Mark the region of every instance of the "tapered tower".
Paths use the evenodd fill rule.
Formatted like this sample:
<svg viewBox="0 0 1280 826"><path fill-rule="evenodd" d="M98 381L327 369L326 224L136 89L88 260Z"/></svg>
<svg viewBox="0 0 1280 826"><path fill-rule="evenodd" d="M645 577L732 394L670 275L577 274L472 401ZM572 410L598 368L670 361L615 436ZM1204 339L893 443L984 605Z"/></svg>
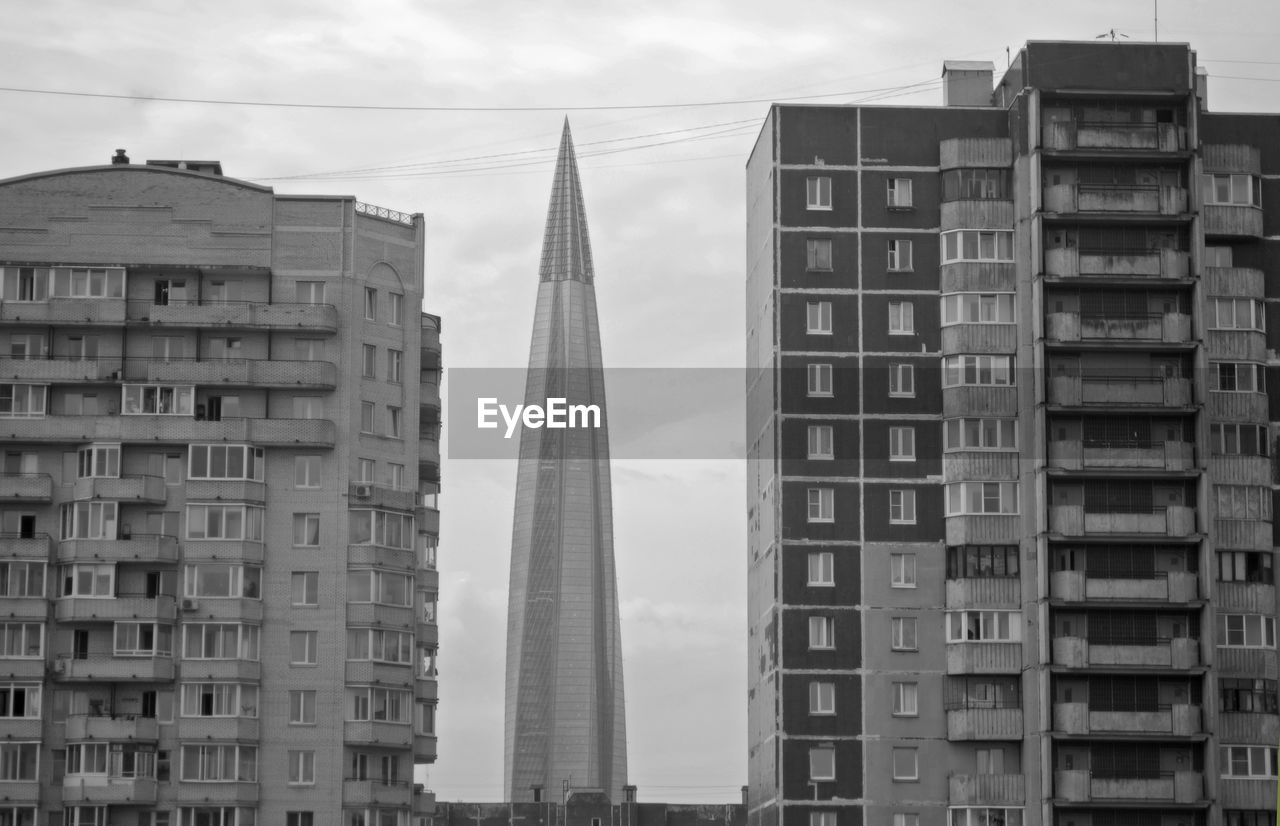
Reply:
<svg viewBox="0 0 1280 826"><path fill-rule="evenodd" d="M533 800L535 786L557 796L565 783L576 788L600 788L618 801L627 776L623 678L613 541L607 417L591 252L576 160L567 118L561 141L546 226L526 389L526 404L546 406L549 399L566 399L569 405L593 405L600 411L597 422L589 416L564 429L526 427L522 430L513 530L509 603L505 736L505 785L510 801Z"/></svg>

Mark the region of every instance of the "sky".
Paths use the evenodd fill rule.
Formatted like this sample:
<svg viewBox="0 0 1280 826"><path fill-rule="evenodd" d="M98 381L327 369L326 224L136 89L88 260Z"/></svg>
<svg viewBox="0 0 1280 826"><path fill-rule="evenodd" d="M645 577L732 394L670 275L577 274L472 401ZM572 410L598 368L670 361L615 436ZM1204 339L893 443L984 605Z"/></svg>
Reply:
<svg viewBox="0 0 1280 826"><path fill-rule="evenodd" d="M744 165L770 101L940 105L943 59L990 60L1000 72L1025 40L1153 39L1155 2L1008 0L870 3L860 0L695 0L641 3L502 0L471 4L438 0L226 0L210 3L9 0L0 44L0 178L50 169L101 164L120 146L133 158L220 160L227 175L273 186L278 192L352 195L366 203L425 215L428 311L442 316L447 397L450 371L484 367L522 368L527 360L542 236L558 137L568 115L577 149L592 240L604 359L609 367L738 368L744 361ZM712 450L691 459L635 448L613 465L615 533L626 681L630 776L642 800L733 802L746 778L746 625L745 476L743 463ZM507 578L516 467L510 460L449 459L446 441L441 502L439 759L423 779L441 800L501 800ZM1209 106L1216 111L1280 111L1280 5L1271 0L1159 2L1158 40L1192 43L1210 74ZM741 398L729 388L698 413L667 422L695 440L742 433Z"/></svg>

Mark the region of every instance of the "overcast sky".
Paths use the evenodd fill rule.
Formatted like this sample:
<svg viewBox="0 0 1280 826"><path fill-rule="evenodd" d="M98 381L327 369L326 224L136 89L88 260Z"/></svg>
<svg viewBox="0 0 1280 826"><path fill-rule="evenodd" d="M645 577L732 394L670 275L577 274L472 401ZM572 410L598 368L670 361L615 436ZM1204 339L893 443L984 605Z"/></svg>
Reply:
<svg viewBox="0 0 1280 826"><path fill-rule="evenodd" d="M697 0L675 3L377 0L231 0L203 2L8 2L0 39L0 160L0 176L103 163L121 146L138 162L151 158L220 159L226 174L272 185L280 192L348 194L373 204L426 215L428 311L443 315L446 367L523 367L527 358L541 242L558 133L568 113L578 150L594 251L603 348L608 366L735 368L743 361L744 165L768 103L803 96L822 103L941 104L939 73L943 59L991 60L1002 71L1006 52L1029 39L1089 39L1111 30L1137 41L1153 38L1153 2L918 2ZM745 478L740 461L619 460L614 467L615 538L623 625L631 780L644 800L731 802L746 779ZM515 467L508 461L452 461L443 465L439 760L428 783L445 800L501 800L506 593ZM1158 39L1190 42L1211 73L1209 105L1217 111L1280 111L1280 5L1273 0L1163 0ZM28 93L12 89L272 103L442 107L545 107L544 111L376 111L213 105ZM741 434L740 399L731 394L694 423L712 438Z"/></svg>

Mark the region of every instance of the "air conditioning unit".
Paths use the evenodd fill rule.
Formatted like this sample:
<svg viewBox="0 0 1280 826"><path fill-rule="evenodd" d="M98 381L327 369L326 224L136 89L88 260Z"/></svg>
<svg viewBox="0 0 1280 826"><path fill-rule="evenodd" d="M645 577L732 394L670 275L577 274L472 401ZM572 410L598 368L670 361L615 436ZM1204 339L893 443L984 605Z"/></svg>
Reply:
<svg viewBox="0 0 1280 826"><path fill-rule="evenodd" d="M361 498L369 498L372 493L372 486L368 484L357 484L354 488L355 496Z"/></svg>
<svg viewBox="0 0 1280 826"><path fill-rule="evenodd" d="M197 600L189 598L184 598L181 602L181 607L183 611L194 611L198 609L199 605Z"/></svg>

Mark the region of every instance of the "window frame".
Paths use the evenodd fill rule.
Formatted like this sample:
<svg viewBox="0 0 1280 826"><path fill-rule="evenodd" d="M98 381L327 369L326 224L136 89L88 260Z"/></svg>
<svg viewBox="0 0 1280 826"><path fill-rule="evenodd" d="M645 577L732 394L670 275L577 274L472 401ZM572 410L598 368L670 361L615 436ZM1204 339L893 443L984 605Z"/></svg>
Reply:
<svg viewBox="0 0 1280 826"><path fill-rule="evenodd" d="M832 302L823 300L806 302L806 335L833 335Z"/></svg>
<svg viewBox="0 0 1280 826"><path fill-rule="evenodd" d="M916 782L920 780L919 765L919 749L915 747L892 747L891 752L892 778L893 782ZM905 759L910 758L910 768L909 772L900 773L900 758ZM903 769L907 768L904 764Z"/></svg>
<svg viewBox="0 0 1280 826"><path fill-rule="evenodd" d="M807 426L808 451L806 456L810 460L834 460L834 428L830 425L811 425Z"/></svg>
<svg viewBox="0 0 1280 826"><path fill-rule="evenodd" d="M918 588L917 573L917 555L913 553L890 553L890 588L913 589Z"/></svg>
<svg viewBox="0 0 1280 826"><path fill-rule="evenodd" d="M914 207L913 200L912 179L908 177L891 177L886 179L886 207L890 210L908 210Z"/></svg>
<svg viewBox="0 0 1280 826"><path fill-rule="evenodd" d="M891 683L892 698L891 715L897 717L919 717L918 689L920 685L916 682L900 682L896 681Z"/></svg>
<svg viewBox="0 0 1280 826"><path fill-rule="evenodd" d="M834 396L833 373L833 365L829 363L809 363L807 366L808 386L807 396L827 398Z"/></svg>
<svg viewBox="0 0 1280 826"><path fill-rule="evenodd" d="M833 272L834 268L833 249L833 240L829 238L806 238L806 272Z"/></svg>
<svg viewBox="0 0 1280 826"><path fill-rule="evenodd" d="M888 312L888 324L887 331L888 335L915 335L914 320L914 302L910 300L891 300L887 302Z"/></svg>
<svg viewBox="0 0 1280 826"><path fill-rule="evenodd" d="M813 680L809 681L809 714L813 716L834 716L836 712L836 702L835 683L830 681Z"/></svg>
<svg viewBox="0 0 1280 826"><path fill-rule="evenodd" d="M834 488L828 487L807 488L808 515L807 522L811 524L817 523L824 524L830 524L835 522L834 505Z"/></svg>
<svg viewBox="0 0 1280 826"><path fill-rule="evenodd" d="M889 489L889 525L917 525L916 492L915 488Z"/></svg>
<svg viewBox="0 0 1280 826"><path fill-rule="evenodd" d="M919 648L918 625L918 617L912 616L896 616L890 618L891 634L891 651L904 652L917 652Z"/></svg>
<svg viewBox="0 0 1280 826"><path fill-rule="evenodd" d="M808 617L808 651L832 651L836 649L835 634L835 618L829 615L821 614L813 614Z"/></svg>
<svg viewBox="0 0 1280 826"><path fill-rule="evenodd" d="M907 362L889 362L889 372L888 396L894 398L915 398L914 364Z"/></svg>
<svg viewBox="0 0 1280 826"><path fill-rule="evenodd" d="M886 271L892 273L907 273L914 272L913 243L912 239L888 239L887 244L887 254Z"/></svg>
<svg viewBox="0 0 1280 826"><path fill-rule="evenodd" d="M807 587L831 587L835 586L834 577L834 552L828 551L809 551L807 557Z"/></svg>
<svg viewBox="0 0 1280 826"><path fill-rule="evenodd" d="M831 211L833 207L833 184L831 176L820 176L812 175L806 177L806 209L812 211Z"/></svg>

